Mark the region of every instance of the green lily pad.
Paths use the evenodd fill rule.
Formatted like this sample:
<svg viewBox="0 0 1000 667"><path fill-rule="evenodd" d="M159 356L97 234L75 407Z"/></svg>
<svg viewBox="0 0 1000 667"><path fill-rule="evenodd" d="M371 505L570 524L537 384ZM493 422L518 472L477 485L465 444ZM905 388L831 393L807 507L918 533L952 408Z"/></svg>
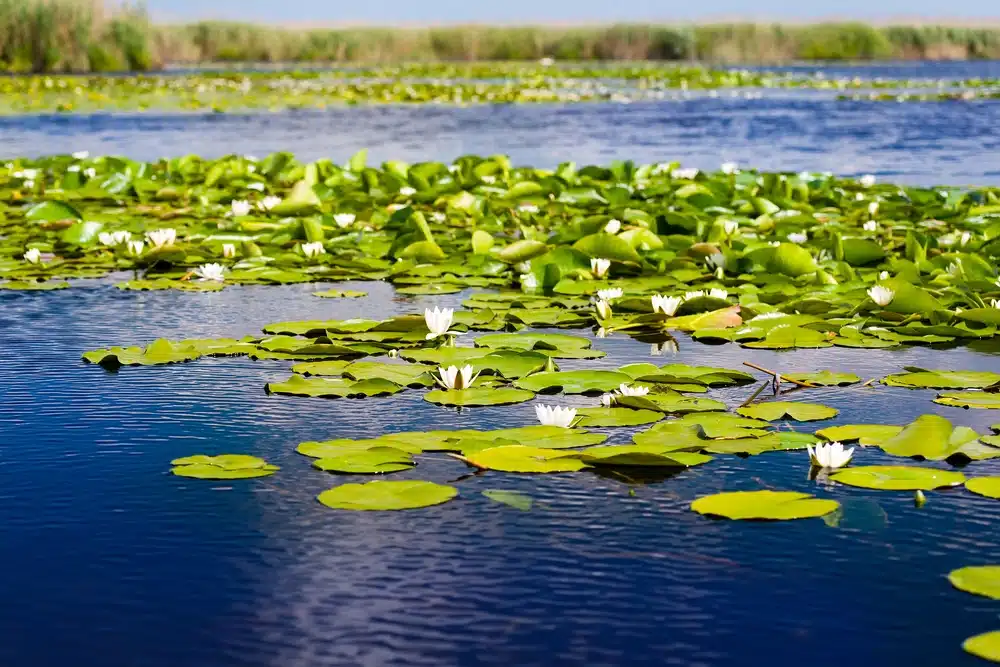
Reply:
<svg viewBox="0 0 1000 667"><path fill-rule="evenodd" d="M269 464L263 459L249 455L233 454L225 454L216 456L196 455L175 459L170 463L174 467L170 470L174 475L191 478L221 480L254 478L272 475L280 467Z"/></svg>
<svg viewBox="0 0 1000 667"><path fill-rule="evenodd" d="M970 491L979 495L1000 500L1000 477L978 477L968 480L965 484L966 488Z"/></svg>
<svg viewBox="0 0 1000 667"><path fill-rule="evenodd" d="M21 291L44 291L59 290L69 288L70 284L64 281L60 282L52 281L35 282L33 281L6 281L0 283L0 290Z"/></svg>
<svg viewBox="0 0 1000 667"><path fill-rule="evenodd" d="M536 392L551 393L560 391L565 394L578 394L608 392L618 388L622 384L631 384L631 377L623 373L614 371L596 370L581 370L579 371L563 371L541 372L520 379L513 383L515 387Z"/></svg>
<svg viewBox="0 0 1000 667"><path fill-rule="evenodd" d="M727 409L726 403L712 399L686 396L678 393L652 393L639 397L621 396L616 399L616 404L634 409L655 410L670 414L684 414L698 412L723 411Z"/></svg>
<svg viewBox="0 0 1000 667"><path fill-rule="evenodd" d="M831 479L844 484L863 488L892 490L928 490L961 485L965 480L965 476L958 472L908 466L862 466L839 470L831 474Z"/></svg>
<svg viewBox="0 0 1000 667"><path fill-rule="evenodd" d="M424 395L424 400L440 405L464 407L505 405L525 402L535 397L534 392L507 387L471 387L463 390L433 390Z"/></svg>
<svg viewBox="0 0 1000 667"><path fill-rule="evenodd" d="M1000 600L1000 565L987 565L983 566L971 566L960 568L949 573L948 578L951 584L957 589L974 594Z"/></svg>
<svg viewBox="0 0 1000 667"><path fill-rule="evenodd" d="M816 431L816 435L830 441L836 441L847 443L865 439L873 441L880 441L887 440L896 436L903 430L903 426L889 425L857 424L843 425L828 427Z"/></svg>
<svg viewBox="0 0 1000 667"><path fill-rule="evenodd" d="M189 361L202 357L202 353L183 343L177 343L164 339L158 339L145 348L137 347L115 347L84 353L83 359L90 363L98 364L107 368L116 368L121 366L138 365L156 365L177 363Z"/></svg>
<svg viewBox="0 0 1000 667"><path fill-rule="evenodd" d="M684 468L702 464L711 461L712 457L703 454L684 452L661 452L647 446L642 446L634 445L614 445L589 448L580 452L580 457L583 462L593 466L632 466L655 467L671 467Z"/></svg>
<svg viewBox="0 0 1000 667"><path fill-rule="evenodd" d="M991 393L980 391L962 391L958 392L948 392L940 394L932 401L938 404L964 408L991 409L1000 409L1000 393Z"/></svg>
<svg viewBox="0 0 1000 667"><path fill-rule="evenodd" d="M945 460L957 454L978 440L978 433L966 427L954 428L950 421L937 415L927 414L921 416L892 437L881 439L865 437L860 441L863 446L877 446L887 453L896 456L915 457L931 460Z"/></svg>
<svg viewBox="0 0 1000 667"><path fill-rule="evenodd" d="M298 375L293 375L283 382L266 384L266 391L271 394L279 394L328 398L351 397L365 397L390 395L402 391L403 387L383 379L377 379L354 381L341 378L311 377L305 377Z"/></svg>
<svg viewBox="0 0 1000 667"><path fill-rule="evenodd" d="M553 473L578 471L588 466L577 455L560 450L549 449L520 445L505 445L481 450L464 456L463 460L476 468L516 473Z"/></svg>
<svg viewBox="0 0 1000 667"><path fill-rule="evenodd" d="M322 298L359 298L367 296L367 293L362 291L356 291L348 290L344 291L333 289L324 291L314 292L311 295Z"/></svg>
<svg viewBox="0 0 1000 667"><path fill-rule="evenodd" d="M641 410L636 410L618 407L609 408L583 408L577 410L577 416L580 420L577 426L588 427L611 427L644 425L656 422L663 419L664 415L661 411Z"/></svg>
<svg viewBox="0 0 1000 667"><path fill-rule="evenodd" d="M374 361L358 361L352 363L343 370L343 377L357 381L379 379L388 381L401 386L419 387L424 386L432 386L434 382L429 369L425 365L372 362Z"/></svg>
<svg viewBox="0 0 1000 667"><path fill-rule="evenodd" d="M384 481L380 480L366 483L350 483L335 487L319 494L316 499L325 506L337 509L371 511L401 510L421 508L445 503L458 495L458 490L451 486L416 480Z"/></svg>
<svg viewBox="0 0 1000 667"><path fill-rule="evenodd" d="M346 452L339 456L319 458L312 463L314 467L328 472L358 474L381 474L401 471L411 469L415 464L411 457L410 453L394 447L384 446L350 452Z"/></svg>
<svg viewBox="0 0 1000 667"><path fill-rule="evenodd" d="M839 373L826 370L821 371L802 373L790 373L782 374L782 378L815 385L820 386L845 386L857 383L861 381L860 377L851 373Z"/></svg>
<svg viewBox="0 0 1000 667"><path fill-rule="evenodd" d="M955 389L976 388L980 389L990 387L1000 383L1000 374L986 371L960 371L915 369L909 372L887 376L882 381L885 385L912 388Z"/></svg>
<svg viewBox="0 0 1000 667"><path fill-rule="evenodd" d="M969 638L962 644L962 648L967 652L980 658L995 662L1000 662L1000 630L982 634Z"/></svg>
<svg viewBox="0 0 1000 667"><path fill-rule="evenodd" d="M483 491L482 495L496 502L507 505L522 511L529 511L533 505L533 501L531 497L520 492L514 491L488 489Z"/></svg>
<svg viewBox="0 0 1000 667"><path fill-rule="evenodd" d="M759 403L739 408L735 411L743 416L771 421L783 419L789 419L797 421L816 421L828 419L836 416L839 412L838 410L821 404L776 401Z"/></svg>
<svg viewBox="0 0 1000 667"><path fill-rule="evenodd" d="M740 520L786 520L817 517L823 516L837 510L840 505L836 501L816 498L807 493L761 490L755 491L726 492L698 498L691 505L691 509L702 514Z"/></svg>
<svg viewBox="0 0 1000 667"><path fill-rule="evenodd" d="M314 375L323 376L341 376L343 372L352 362L344 360L330 360L328 361L306 362L293 365L291 369L293 373L305 376L310 376Z"/></svg>

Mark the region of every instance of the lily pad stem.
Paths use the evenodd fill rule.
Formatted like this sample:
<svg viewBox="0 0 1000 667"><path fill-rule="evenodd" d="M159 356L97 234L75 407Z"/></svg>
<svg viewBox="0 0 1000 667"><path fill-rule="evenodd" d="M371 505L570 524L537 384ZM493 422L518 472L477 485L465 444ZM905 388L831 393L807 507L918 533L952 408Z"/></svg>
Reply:
<svg viewBox="0 0 1000 667"><path fill-rule="evenodd" d="M786 376L781 376L775 371L770 370L750 362L744 361L744 365L768 374L774 377L780 377L782 380L787 381L800 387L809 388L816 387L817 385L805 382L795 380Z"/></svg>

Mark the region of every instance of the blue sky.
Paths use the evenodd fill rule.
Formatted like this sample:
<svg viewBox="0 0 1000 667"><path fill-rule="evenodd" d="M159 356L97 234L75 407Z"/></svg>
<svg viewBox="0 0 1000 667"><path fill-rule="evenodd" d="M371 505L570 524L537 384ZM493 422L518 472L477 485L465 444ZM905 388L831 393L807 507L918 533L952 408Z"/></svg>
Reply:
<svg viewBox="0 0 1000 667"><path fill-rule="evenodd" d="M906 0L841 0L833 4L794 0L704 0L697 2L666 2L662 0L636 0L612 2L605 0L503 0L499 2L476 0L365 0L361 2L346 2L333 0L146 0L154 17L170 20L213 18L290 23L310 22L419 23L467 21L519 23L645 20L670 21L737 18L802 20L821 18L895 19L926 19L941 18L955 20L991 18L1000 20L1000 12L994 0Z"/></svg>

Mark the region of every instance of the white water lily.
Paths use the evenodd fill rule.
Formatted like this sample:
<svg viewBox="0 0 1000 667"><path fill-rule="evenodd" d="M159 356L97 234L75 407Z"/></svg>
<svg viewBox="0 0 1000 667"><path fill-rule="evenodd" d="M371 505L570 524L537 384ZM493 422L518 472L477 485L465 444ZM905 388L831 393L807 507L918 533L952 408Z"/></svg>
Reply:
<svg viewBox="0 0 1000 667"><path fill-rule="evenodd" d="M246 189L261 192L265 191L265 184L261 182L252 182L246 185Z"/></svg>
<svg viewBox="0 0 1000 667"><path fill-rule="evenodd" d="M334 221L339 228L346 228L355 222L356 218L355 214L351 213L338 213L333 216Z"/></svg>
<svg viewBox="0 0 1000 667"><path fill-rule="evenodd" d="M615 235L621 230L622 224L619 220L615 219L611 219L604 227L604 231L609 234Z"/></svg>
<svg viewBox="0 0 1000 667"><path fill-rule="evenodd" d="M96 168L92 167L87 167L89 168L84 169L82 173L87 179L91 179L96 177L97 173Z"/></svg>
<svg viewBox="0 0 1000 667"><path fill-rule="evenodd" d="M534 214L539 212L539 207L536 205L528 203L522 203L517 206L517 211L530 214Z"/></svg>
<svg viewBox="0 0 1000 667"><path fill-rule="evenodd" d="M595 277L600 278L606 276L610 268L611 263L609 259L595 258L590 259L591 271Z"/></svg>
<svg viewBox="0 0 1000 667"><path fill-rule="evenodd" d="M739 222L734 220L725 220L722 224L725 232L727 236L731 236L736 233L739 229Z"/></svg>
<svg viewBox="0 0 1000 667"><path fill-rule="evenodd" d="M154 249L172 246L176 242L177 233L175 229L171 228L164 228L150 231L146 233L146 237Z"/></svg>
<svg viewBox="0 0 1000 667"><path fill-rule="evenodd" d="M90 155L89 151L76 151L71 154L74 159L81 160L87 159Z"/></svg>
<svg viewBox="0 0 1000 667"><path fill-rule="evenodd" d="M670 174L671 178L675 180L693 180L699 175L699 169L695 168L678 168L672 170Z"/></svg>
<svg viewBox="0 0 1000 667"><path fill-rule="evenodd" d="M879 280L884 281L889 279L890 277L890 273L886 270L884 270L880 272L879 276Z"/></svg>
<svg viewBox="0 0 1000 667"><path fill-rule="evenodd" d="M876 177L871 174L865 174L859 178L859 183L862 187L866 188L870 188L874 185L876 181Z"/></svg>
<svg viewBox="0 0 1000 667"><path fill-rule="evenodd" d="M692 300L701 297L705 296L705 292L702 290L692 291L686 292L683 298L684 301Z"/></svg>
<svg viewBox="0 0 1000 667"><path fill-rule="evenodd" d="M613 314L610 304L604 300L598 300L595 304L595 310L599 319L604 320L610 319Z"/></svg>
<svg viewBox="0 0 1000 667"><path fill-rule="evenodd" d="M728 291L723 289L717 288L713 288L709 290L708 295L710 297L725 300L728 298Z"/></svg>
<svg viewBox="0 0 1000 667"><path fill-rule="evenodd" d="M811 446L807 446L808 451L811 463L813 466L825 469L835 469L840 468L848 464L853 456L854 448L845 449L843 445L839 442L832 442L830 443L818 443L815 447Z"/></svg>
<svg viewBox="0 0 1000 667"><path fill-rule="evenodd" d="M604 393L600 398L601 405L606 408L612 407L616 401L616 394L612 393Z"/></svg>
<svg viewBox="0 0 1000 667"><path fill-rule="evenodd" d="M245 216L249 214L252 208L250 202L245 200L233 200L231 203L231 211L233 216Z"/></svg>
<svg viewBox="0 0 1000 667"><path fill-rule="evenodd" d="M132 256L136 257L141 255L144 249L145 245L143 241L138 240L128 241L127 248L127 253Z"/></svg>
<svg viewBox="0 0 1000 667"><path fill-rule="evenodd" d="M738 164L735 162L725 162L720 165L721 171L726 174L733 174L738 172L739 170Z"/></svg>
<svg viewBox="0 0 1000 667"><path fill-rule="evenodd" d="M654 295L650 297L654 313L661 313L668 316L673 316L683 301L680 297L672 296Z"/></svg>
<svg viewBox="0 0 1000 667"><path fill-rule="evenodd" d="M408 197L416 194L416 190L410 186L403 186L399 191L399 195Z"/></svg>
<svg viewBox="0 0 1000 667"><path fill-rule="evenodd" d="M1000 299L992 299L991 302L991 307L995 309L1000 309Z"/></svg>
<svg viewBox="0 0 1000 667"><path fill-rule="evenodd" d="M236 248L235 244L225 243L222 247L222 253L224 258L232 258L236 257Z"/></svg>
<svg viewBox="0 0 1000 667"><path fill-rule="evenodd" d="M962 247L968 244L972 237L972 233L966 231L961 234L959 242Z"/></svg>
<svg viewBox="0 0 1000 667"><path fill-rule="evenodd" d="M193 272L200 280L205 281L223 282L225 280L224 276L225 270L221 264L215 263L209 263L197 267Z"/></svg>
<svg viewBox="0 0 1000 667"><path fill-rule="evenodd" d="M621 396L632 397L640 397L649 394L650 388L645 386L639 385L630 386L624 383L619 386L617 391Z"/></svg>
<svg viewBox="0 0 1000 667"><path fill-rule="evenodd" d="M301 248L304 255L308 258L314 258L326 253L323 242L317 241L315 242L301 244Z"/></svg>
<svg viewBox="0 0 1000 667"><path fill-rule="evenodd" d="M873 220L865 222L863 226L863 230L867 232L872 232L876 231L878 227L878 223Z"/></svg>
<svg viewBox="0 0 1000 667"><path fill-rule="evenodd" d="M954 277L960 277L964 273L960 262L956 261L950 263L946 269L949 274Z"/></svg>
<svg viewBox="0 0 1000 667"><path fill-rule="evenodd" d="M24 253L23 258L26 261L31 264L38 264L41 260L41 253L39 249L35 248L32 248Z"/></svg>
<svg viewBox="0 0 1000 667"><path fill-rule="evenodd" d="M454 309L434 307L434 310L426 309L424 314L425 322L429 332L426 336L427 340L450 334L449 329L452 323L454 315Z"/></svg>
<svg viewBox="0 0 1000 667"><path fill-rule="evenodd" d="M535 405L536 416L541 424L547 426L556 426L566 428L570 428L576 416L577 412L575 408L557 406Z"/></svg>
<svg viewBox="0 0 1000 667"><path fill-rule="evenodd" d="M622 288L609 288L607 289L599 290L597 293L597 299L605 301L609 301L623 297L623 292Z"/></svg>
<svg viewBox="0 0 1000 667"><path fill-rule="evenodd" d="M525 273L520 276L520 284L523 289L532 290L537 288L538 284L537 279L535 275L530 273Z"/></svg>
<svg viewBox="0 0 1000 667"><path fill-rule="evenodd" d="M808 240L808 234L799 232L794 232L787 235L787 239L792 243L799 244L805 244Z"/></svg>
<svg viewBox="0 0 1000 667"><path fill-rule="evenodd" d="M446 367L439 367L438 374L435 379L444 389L451 390L461 390L469 387L478 376L478 373L473 374L473 367L468 364L460 368L454 366Z"/></svg>
<svg viewBox="0 0 1000 667"><path fill-rule="evenodd" d="M127 231L116 231L114 232L101 232L98 236L100 242L104 245L109 247L113 247L127 244L131 239L131 233Z"/></svg>
<svg viewBox="0 0 1000 667"><path fill-rule="evenodd" d="M269 211L281 203L282 201L281 197L272 195L263 198L258 204L258 207L262 210Z"/></svg>
<svg viewBox="0 0 1000 667"><path fill-rule="evenodd" d="M867 292L870 298L879 306L884 307L890 304L894 298L895 294L893 290L881 285L876 285L869 289Z"/></svg>
<svg viewBox="0 0 1000 667"><path fill-rule="evenodd" d="M725 269L727 264L725 255L720 252L716 252L705 257L705 261L709 268L714 269Z"/></svg>
<svg viewBox="0 0 1000 667"><path fill-rule="evenodd" d="M879 202L871 202L868 206L868 212L871 217L877 214L879 207Z"/></svg>

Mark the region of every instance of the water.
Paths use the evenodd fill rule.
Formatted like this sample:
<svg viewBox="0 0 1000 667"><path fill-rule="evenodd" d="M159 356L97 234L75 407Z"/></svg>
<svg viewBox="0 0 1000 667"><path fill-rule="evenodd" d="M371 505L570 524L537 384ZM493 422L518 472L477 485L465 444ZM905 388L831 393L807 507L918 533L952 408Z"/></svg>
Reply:
<svg viewBox="0 0 1000 667"><path fill-rule="evenodd" d="M115 667L347 665L796 665L981 665L958 648L965 637L998 628L1000 604L953 590L943 576L958 566L996 562L1000 503L957 490L929 493L927 506L916 509L909 494L820 486L808 480L805 453L773 453L747 459L729 457L641 486L589 473L549 476L469 475L463 464L430 454L407 477L456 483L462 495L450 504L408 513L344 513L321 507L313 497L338 481L292 451L300 441L433 428L492 428L530 424L532 405L454 411L424 403L419 390L363 401L266 396L264 383L286 377L290 362L208 358L184 365L106 371L79 361L82 351L111 344L139 344L160 337L240 336L276 320L386 316L459 303L464 296L399 298L378 282L344 284L370 293L366 299L338 301L312 298L313 286L230 288L215 294L124 293L99 280L75 291L0 294L0 561L7 604L0 614L0 664L44 666L81 663ZM0 136L9 155L87 150L152 158L161 154L296 151L303 157L343 157L366 145L376 158L448 159L465 152L509 152L518 163L603 162L614 158L671 159L708 167L728 158L769 168L869 171L913 182L997 183L991 126L998 105L891 105L767 100L625 106L363 109L297 115L4 119ZM828 368L878 377L907 365L1000 370L999 346L953 349L761 351L699 345L682 336L677 361L737 367L746 359L784 372ZM712 521L688 511L690 501L709 492L757 488L804 490L843 501L846 513L838 528L817 520L770 524ZM904 423L932 411L981 430L1000 419L993 411L964 411L931 404L934 392L881 388L814 389L794 395L842 409L834 423ZM270 479L233 483L184 480L167 474L171 458L198 452L255 453L283 467ZM594 341L613 365L650 360L648 345L618 336ZM490 502L479 493L492 488L521 490L536 499L529 513ZM744 401L751 388L714 392L733 406ZM1000 462L971 465L974 474L1000 474ZM886 463L890 457L864 450L858 463ZM633 429L615 429L611 442L627 442ZM595 400L573 396L559 403L591 405Z"/></svg>

